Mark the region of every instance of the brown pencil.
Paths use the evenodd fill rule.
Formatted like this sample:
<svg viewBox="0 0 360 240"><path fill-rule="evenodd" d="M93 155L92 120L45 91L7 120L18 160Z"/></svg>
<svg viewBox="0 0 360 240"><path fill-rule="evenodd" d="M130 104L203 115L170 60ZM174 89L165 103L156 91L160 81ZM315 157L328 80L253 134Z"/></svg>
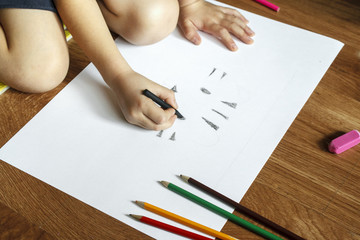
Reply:
<svg viewBox="0 0 360 240"><path fill-rule="evenodd" d="M303 240L305 239L301 237L290 231L275 223L264 217L253 211L238 203L233 200L214 190L210 188L198 181L190 177L184 176L185 175L180 175L181 178L186 182L187 182L192 185L197 187L205 192L210 194L211 195L235 208L236 210L261 223L288 238L296 240Z"/></svg>

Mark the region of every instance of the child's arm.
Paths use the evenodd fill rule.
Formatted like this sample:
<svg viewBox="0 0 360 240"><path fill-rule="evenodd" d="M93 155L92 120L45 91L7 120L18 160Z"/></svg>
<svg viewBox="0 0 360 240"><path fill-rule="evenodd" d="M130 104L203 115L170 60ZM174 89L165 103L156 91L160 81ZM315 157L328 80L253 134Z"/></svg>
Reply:
<svg viewBox="0 0 360 240"><path fill-rule="evenodd" d="M176 118L174 109L170 109L164 110L155 105L153 101L141 94L144 89L148 89L176 108L177 106L173 91L163 87L135 72L131 68L124 59L118 50L114 42L96 1L94 0L55 0L56 7L62 19L81 48L98 69L106 83L110 86L117 96L122 112L127 121L133 124L149 129L158 130L170 127L174 122Z"/></svg>
<svg viewBox="0 0 360 240"><path fill-rule="evenodd" d="M180 15L178 24L187 39L197 45L202 41L196 30L200 30L211 34L217 38L229 49L233 51L237 51L237 46L233 40L231 34L247 44L250 44L254 41L250 38L255 34L247 25L248 21L237 11L233 9L217 6L203 0L179 0L180 8Z"/></svg>

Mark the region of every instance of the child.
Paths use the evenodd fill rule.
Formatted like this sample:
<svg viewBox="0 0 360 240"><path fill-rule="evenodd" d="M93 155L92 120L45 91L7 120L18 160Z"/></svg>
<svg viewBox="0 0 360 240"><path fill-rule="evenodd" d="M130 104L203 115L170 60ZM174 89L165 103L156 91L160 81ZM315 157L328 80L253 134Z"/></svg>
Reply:
<svg viewBox="0 0 360 240"><path fill-rule="evenodd" d="M62 20L81 48L98 69L104 80L114 92L118 100L122 113L128 122L147 129L157 130L169 128L176 120L175 110L170 108L166 110L161 109L150 99L142 95L142 90L148 89L177 109L174 93L170 90L159 85L136 72L129 66L118 50L111 36L109 29L133 44L142 45L155 43L169 35L178 25L187 39L198 46L201 41L198 30L206 32L219 39L228 49L235 51L237 47L232 39L232 35L247 44L252 43L253 32L247 25L247 20L237 11L227 8L216 6L203 0L53 0L0 0L0 81L20 91L34 93L45 92L57 86L66 76L69 64L68 52L62 25Z"/></svg>

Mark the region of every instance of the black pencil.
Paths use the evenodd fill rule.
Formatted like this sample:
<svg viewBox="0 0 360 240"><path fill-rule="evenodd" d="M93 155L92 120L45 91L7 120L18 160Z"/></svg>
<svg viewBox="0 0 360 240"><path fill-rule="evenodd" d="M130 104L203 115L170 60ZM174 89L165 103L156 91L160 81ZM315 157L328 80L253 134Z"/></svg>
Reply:
<svg viewBox="0 0 360 240"><path fill-rule="evenodd" d="M186 182L187 182L192 185L197 187L207 193L228 204L233 207L240 212L244 214L261 223L288 238L296 240L305 240L305 239L288 230L277 224L262 216L255 212L236 202L231 199L212 189L192 178L183 175L179 176Z"/></svg>
<svg viewBox="0 0 360 240"><path fill-rule="evenodd" d="M174 108L169 104L164 101L147 89L146 88L143 92L144 95L152 100L160 106L161 108L166 109L171 108L175 109L175 114L179 119L183 120L185 119L181 113Z"/></svg>

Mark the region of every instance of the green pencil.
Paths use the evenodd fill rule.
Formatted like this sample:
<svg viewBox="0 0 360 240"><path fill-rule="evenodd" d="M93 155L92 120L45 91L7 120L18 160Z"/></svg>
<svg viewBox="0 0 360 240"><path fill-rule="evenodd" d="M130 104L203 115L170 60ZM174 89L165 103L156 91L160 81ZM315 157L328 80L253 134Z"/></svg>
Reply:
<svg viewBox="0 0 360 240"><path fill-rule="evenodd" d="M169 189L187 198L208 209L216 213L245 228L255 233L268 239L275 240L279 240L283 239L253 224L227 211L201 198L175 185L171 183L165 181L161 181L162 184Z"/></svg>

